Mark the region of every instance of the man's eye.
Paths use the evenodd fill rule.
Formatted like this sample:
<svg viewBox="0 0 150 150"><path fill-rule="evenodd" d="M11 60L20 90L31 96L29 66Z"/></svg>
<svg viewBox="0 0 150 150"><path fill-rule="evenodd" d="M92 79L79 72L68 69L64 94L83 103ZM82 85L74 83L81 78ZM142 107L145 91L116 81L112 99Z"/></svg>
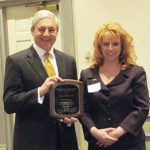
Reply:
<svg viewBox="0 0 150 150"><path fill-rule="evenodd" d="M46 29L44 28L39 28L39 30L38 28L39 32L45 32Z"/></svg>
<svg viewBox="0 0 150 150"><path fill-rule="evenodd" d="M54 28L49 28L49 30L48 28L49 32L55 32L57 30Z"/></svg>
<svg viewBox="0 0 150 150"><path fill-rule="evenodd" d="M56 28L49 28L41 27L37 27L38 31L42 33L44 33L47 29L49 33L53 33L57 31Z"/></svg>

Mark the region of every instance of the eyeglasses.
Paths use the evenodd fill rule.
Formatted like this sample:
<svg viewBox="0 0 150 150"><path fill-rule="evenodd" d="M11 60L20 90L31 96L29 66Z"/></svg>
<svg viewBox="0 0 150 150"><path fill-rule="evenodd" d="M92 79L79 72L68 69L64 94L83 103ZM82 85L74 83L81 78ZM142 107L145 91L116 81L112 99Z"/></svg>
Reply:
<svg viewBox="0 0 150 150"><path fill-rule="evenodd" d="M111 43L107 42L103 42L102 45L103 47L107 48L111 46L111 47L116 48L120 46L122 44L119 42L115 42Z"/></svg>
<svg viewBox="0 0 150 150"><path fill-rule="evenodd" d="M50 27L36 27L40 33L44 33L47 29L49 33L54 33L58 30L56 28Z"/></svg>

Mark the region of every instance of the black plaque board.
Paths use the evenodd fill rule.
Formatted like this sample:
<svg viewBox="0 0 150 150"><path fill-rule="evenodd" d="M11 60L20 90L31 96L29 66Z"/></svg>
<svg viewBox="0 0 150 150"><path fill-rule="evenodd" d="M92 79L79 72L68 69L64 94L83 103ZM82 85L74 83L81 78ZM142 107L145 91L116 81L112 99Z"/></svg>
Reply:
<svg viewBox="0 0 150 150"><path fill-rule="evenodd" d="M49 99L50 116L54 117L55 118L74 117L79 117L83 112L83 86L82 82L75 80L66 79L61 82L56 83L50 90Z"/></svg>

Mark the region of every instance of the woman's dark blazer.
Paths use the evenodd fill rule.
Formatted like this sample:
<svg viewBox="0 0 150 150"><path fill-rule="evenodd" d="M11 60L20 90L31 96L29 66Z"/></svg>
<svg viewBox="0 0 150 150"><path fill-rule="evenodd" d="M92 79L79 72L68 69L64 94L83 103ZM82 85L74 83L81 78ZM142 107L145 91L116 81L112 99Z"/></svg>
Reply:
<svg viewBox="0 0 150 150"><path fill-rule="evenodd" d="M16 113L16 117L14 131L14 143L13 150L55 150L56 143L58 143L58 139L62 141L62 146L63 150L78 150L76 137L74 125L70 127L63 123L61 123L56 119L50 117L49 110L49 106L48 93L45 97L44 101L42 105L37 103L38 96L37 93L37 88L42 85L45 80L48 76L38 55L32 46L27 49L13 55L9 56L6 61L5 79L4 88L4 103L5 111L10 114L11 113ZM58 68L59 76L65 79L77 79L76 63L73 57L67 55L62 52L55 49L54 52ZM60 135L59 137L56 135Z"/></svg>
<svg viewBox="0 0 150 150"><path fill-rule="evenodd" d="M134 150L144 150L138 143L142 141L141 145L142 145L145 138L142 126L144 122L147 117L149 108L149 98L145 72L143 68L139 66L130 66L129 68L120 72L113 81L106 85L103 82L99 76L98 72L98 68L92 68L94 69L89 68L82 71L80 79L84 84L85 90L84 98L85 106L85 111L84 115L80 119L83 126L85 138L91 143L96 142L94 138L91 135L89 131L91 127L95 126L100 129L110 127L116 127L120 126L129 132L121 138L119 140L116 144L114 144L115 150L121 150L125 149L127 150L134 145ZM88 93L87 86L98 82L100 82L102 88L98 92ZM120 147L121 149L117 149Z"/></svg>

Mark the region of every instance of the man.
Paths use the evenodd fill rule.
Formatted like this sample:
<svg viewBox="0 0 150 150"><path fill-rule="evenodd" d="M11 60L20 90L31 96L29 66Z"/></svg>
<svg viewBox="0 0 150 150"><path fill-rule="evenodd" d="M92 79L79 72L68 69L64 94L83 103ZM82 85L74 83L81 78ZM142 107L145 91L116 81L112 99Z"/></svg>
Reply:
<svg viewBox="0 0 150 150"><path fill-rule="evenodd" d="M62 81L62 79L77 79L76 64L74 58L55 49L52 45L55 43L59 27L58 22L58 18L54 14L47 10L39 10L33 17L31 32L35 42L31 47L27 49L13 55L7 57L6 64L5 76L4 91L4 107L6 112L10 114L12 113L16 113L14 132L13 150L78 150L77 142L76 137L74 125L73 123L78 120L75 118L65 118L60 121L54 118L50 117L49 112L49 99L48 92L51 87L57 82ZM48 56L48 63L52 62L51 63L53 71L46 71L46 60L45 56ZM49 76L49 72L52 73L54 74L50 75ZM68 127L68 123L72 125Z"/></svg>

